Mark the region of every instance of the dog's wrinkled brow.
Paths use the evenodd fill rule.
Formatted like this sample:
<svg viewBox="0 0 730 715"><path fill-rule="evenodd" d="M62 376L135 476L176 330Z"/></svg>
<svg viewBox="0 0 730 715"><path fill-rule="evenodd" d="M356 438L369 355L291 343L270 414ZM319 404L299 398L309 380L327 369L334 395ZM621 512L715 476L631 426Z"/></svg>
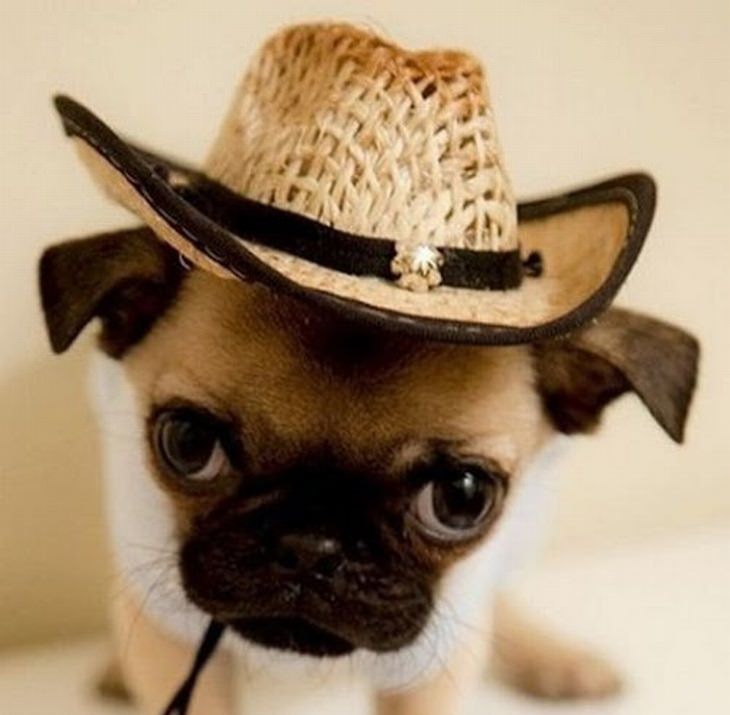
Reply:
<svg viewBox="0 0 730 715"><path fill-rule="evenodd" d="M509 448L504 440L490 441L489 447L494 443L495 450L484 451L479 442L473 443L462 440L429 439L427 440L409 440L397 449L391 467L391 473L398 478L407 478L413 471L426 467L440 459L446 458L458 462L471 462L495 469L506 476L510 474L514 466L511 456L514 450Z"/></svg>
<svg viewBox="0 0 730 715"><path fill-rule="evenodd" d="M422 464L433 457L433 446L430 441L414 440L409 440L395 450L395 454L391 466L391 472L397 475L402 475L406 474L418 465Z"/></svg>

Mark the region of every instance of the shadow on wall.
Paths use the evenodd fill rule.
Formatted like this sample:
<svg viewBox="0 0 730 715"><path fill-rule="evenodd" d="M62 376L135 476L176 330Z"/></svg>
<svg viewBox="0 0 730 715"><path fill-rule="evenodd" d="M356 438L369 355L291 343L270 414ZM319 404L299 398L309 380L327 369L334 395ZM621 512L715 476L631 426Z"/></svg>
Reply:
<svg viewBox="0 0 730 715"><path fill-rule="evenodd" d="M87 342L82 350L77 349L60 358L49 356L31 364L0 386L0 512L0 647L69 635L98 628L104 623L105 592L109 581L101 514L101 487L98 437L86 399L86 373L90 350Z"/></svg>

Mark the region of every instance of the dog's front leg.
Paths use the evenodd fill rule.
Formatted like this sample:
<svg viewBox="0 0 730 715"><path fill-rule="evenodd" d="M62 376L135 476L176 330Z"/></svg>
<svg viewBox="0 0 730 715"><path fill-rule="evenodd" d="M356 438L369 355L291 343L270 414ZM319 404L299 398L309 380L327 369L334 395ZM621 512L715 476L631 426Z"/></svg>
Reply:
<svg viewBox="0 0 730 715"><path fill-rule="evenodd" d="M139 604L128 596L122 596L114 600L112 612L118 657L125 683L140 712L146 715L160 715L188 673L195 651L194 647L176 639L164 631L145 614ZM196 687L188 715L235 715L231 658L220 652L209 661Z"/></svg>
<svg viewBox="0 0 730 715"><path fill-rule="evenodd" d="M620 677L608 662L588 650L552 633L530 619L506 597L502 596L497 600L494 627L494 666L498 676L513 687L534 696L557 699L601 698L616 693L621 687Z"/></svg>

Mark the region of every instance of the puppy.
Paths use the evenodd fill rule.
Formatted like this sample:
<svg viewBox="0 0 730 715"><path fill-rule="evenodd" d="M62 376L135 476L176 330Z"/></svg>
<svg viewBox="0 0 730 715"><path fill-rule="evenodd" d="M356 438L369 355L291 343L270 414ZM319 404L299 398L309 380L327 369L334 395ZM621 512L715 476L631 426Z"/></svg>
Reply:
<svg viewBox="0 0 730 715"><path fill-rule="evenodd" d="M93 390L105 441L110 530L120 581L112 605L119 665L127 688L143 713L158 714L182 680L210 616L229 626L229 633L198 686L190 711L198 715L232 715L237 712L232 683L260 670L289 672L303 662L305 674L319 683L340 665L369 679L379 715L458 715L491 655L502 678L525 691L551 697L601 696L618 688L617 677L608 665L529 624L500 595L510 572L523 558L541 508L541 487L561 435L592 432L610 401L634 391L669 435L680 442L695 381L698 347L695 340L677 327L615 307L569 337L533 345L478 347L429 342L358 325L257 284L226 280L180 263L177 253L144 228L65 243L48 250L41 261L41 286L49 335L57 350L65 349L94 316L102 320Z"/></svg>

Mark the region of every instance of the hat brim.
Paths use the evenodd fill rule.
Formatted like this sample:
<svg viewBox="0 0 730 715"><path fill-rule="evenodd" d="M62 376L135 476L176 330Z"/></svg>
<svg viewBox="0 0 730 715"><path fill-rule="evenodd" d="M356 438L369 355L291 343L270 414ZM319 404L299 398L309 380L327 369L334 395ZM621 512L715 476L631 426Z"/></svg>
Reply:
<svg viewBox="0 0 730 715"><path fill-rule="evenodd" d="M490 345L522 344L553 338L579 328L608 306L635 263L652 220L655 206L655 184L646 174L630 174L540 200L518 204L518 239L524 256L536 250L542 257L543 271L539 277L527 277L519 288L502 291L441 286L425 293L414 293L384 279L340 272L234 234L175 189L175 177L201 175L197 172L125 141L88 110L68 97L58 97L55 102L67 133L75 140L82 160L104 192L134 213L158 235L194 264L221 277L258 280L349 317L384 328L435 340Z"/></svg>

